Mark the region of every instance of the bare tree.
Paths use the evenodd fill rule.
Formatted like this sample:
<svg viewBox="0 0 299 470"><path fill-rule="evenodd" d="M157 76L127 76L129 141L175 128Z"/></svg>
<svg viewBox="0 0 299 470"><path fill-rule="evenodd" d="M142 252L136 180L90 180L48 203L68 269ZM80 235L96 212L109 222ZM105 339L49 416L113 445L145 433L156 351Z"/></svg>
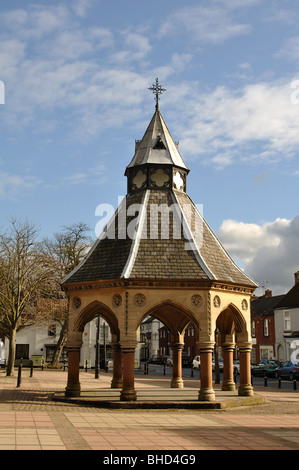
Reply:
<svg viewBox="0 0 299 470"><path fill-rule="evenodd" d="M45 240L45 244L49 253L53 258L57 264L57 268L60 274L60 280L77 266L87 252L92 242L92 238L87 234L90 229L86 223L79 222L68 226L64 226L63 231L59 233L55 233L52 240ZM51 364L54 368L58 366L61 353L66 342L68 329L68 319L67 315L68 311L68 306L60 302L61 308L56 308L56 312L54 310L54 319L61 324L61 329L60 336L56 345ZM61 298L63 297L63 293L61 291Z"/></svg>
<svg viewBox="0 0 299 470"><path fill-rule="evenodd" d="M21 222L11 218L11 224L10 229L0 235L0 325L3 331L9 339L9 352L7 366L7 375L13 375L14 371L16 333L27 324L33 323L37 310L37 299L42 298L49 297L51 292L55 289L57 272L54 264L51 258L45 254L38 239L38 231L35 226L27 222Z"/></svg>

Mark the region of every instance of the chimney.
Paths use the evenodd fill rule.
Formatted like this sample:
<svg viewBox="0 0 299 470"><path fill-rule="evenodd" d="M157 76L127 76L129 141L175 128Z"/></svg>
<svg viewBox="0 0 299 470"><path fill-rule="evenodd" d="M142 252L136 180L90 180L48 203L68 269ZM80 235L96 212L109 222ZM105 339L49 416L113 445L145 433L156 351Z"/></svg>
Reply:
<svg viewBox="0 0 299 470"><path fill-rule="evenodd" d="M272 290L268 289L266 290L265 291L265 298L271 298L272 296Z"/></svg>
<svg viewBox="0 0 299 470"><path fill-rule="evenodd" d="M295 274L294 272L295 283L296 285L299 281L299 272L298 270Z"/></svg>

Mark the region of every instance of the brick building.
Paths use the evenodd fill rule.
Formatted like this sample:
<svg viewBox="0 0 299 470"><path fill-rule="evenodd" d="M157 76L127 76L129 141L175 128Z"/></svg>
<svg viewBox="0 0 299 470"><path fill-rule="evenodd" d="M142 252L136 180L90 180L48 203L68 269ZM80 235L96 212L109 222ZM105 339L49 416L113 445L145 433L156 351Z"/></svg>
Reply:
<svg viewBox="0 0 299 470"><path fill-rule="evenodd" d="M253 296L251 303L252 335L252 341L253 339L251 362L256 363L263 359L271 359L276 358L275 337L275 331L274 310L276 306L282 299L285 295L272 296L272 290L267 289L264 295L260 297Z"/></svg>

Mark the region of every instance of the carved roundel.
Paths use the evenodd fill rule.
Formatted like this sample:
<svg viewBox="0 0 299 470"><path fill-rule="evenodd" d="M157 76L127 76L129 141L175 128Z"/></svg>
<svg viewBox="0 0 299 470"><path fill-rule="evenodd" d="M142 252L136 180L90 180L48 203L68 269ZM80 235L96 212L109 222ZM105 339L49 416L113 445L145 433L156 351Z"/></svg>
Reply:
<svg viewBox="0 0 299 470"><path fill-rule="evenodd" d="M220 299L218 295L216 295L213 300L213 302L214 306L218 308L219 306L220 308L221 303Z"/></svg>
<svg viewBox="0 0 299 470"><path fill-rule="evenodd" d="M243 299L242 302L242 308L245 312L248 308L248 303L246 299Z"/></svg>
<svg viewBox="0 0 299 470"><path fill-rule="evenodd" d="M140 293L135 295L134 300L135 305L140 306L144 305L146 298L143 294Z"/></svg>
<svg viewBox="0 0 299 470"><path fill-rule="evenodd" d="M114 306L117 307L119 307L122 303L122 299L121 295L115 294L113 297L112 301Z"/></svg>
<svg viewBox="0 0 299 470"><path fill-rule="evenodd" d="M81 299L79 297L75 297L73 300L73 307L76 309L80 308L81 304Z"/></svg>
<svg viewBox="0 0 299 470"><path fill-rule="evenodd" d="M196 307L200 307L202 304L203 300L201 296L199 295L193 295L191 298L191 300L192 304Z"/></svg>

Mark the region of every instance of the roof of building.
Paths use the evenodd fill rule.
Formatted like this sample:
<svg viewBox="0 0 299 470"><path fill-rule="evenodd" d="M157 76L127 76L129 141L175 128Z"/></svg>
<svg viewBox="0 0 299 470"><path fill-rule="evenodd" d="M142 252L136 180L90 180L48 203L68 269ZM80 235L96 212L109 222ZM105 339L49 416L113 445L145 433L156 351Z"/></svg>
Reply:
<svg viewBox="0 0 299 470"><path fill-rule="evenodd" d="M294 308L299 307L299 282L297 282L283 297L280 301L276 306L276 308Z"/></svg>
<svg viewBox="0 0 299 470"><path fill-rule="evenodd" d="M184 169L189 171L182 158L178 149L178 144L174 142L159 110L157 108L144 135L141 141L136 144L135 153L130 163L127 168L147 164L170 164Z"/></svg>
<svg viewBox="0 0 299 470"><path fill-rule="evenodd" d="M267 316L274 315L274 310L279 302L283 299L284 295L280 295L267 297L266 295L259 297L251 300L251 313L252 317L259 316Z"/></svg>
<svg viewBox="0 0 299 470"><path fill-rule="evenodd" d="M181 279L212 280L256 288L257 284L244 273L231 259L200 213L197 207L185 192L169 185L168 187L149 189L150 187L129 192L116 211L106 229L95 243L83 261L62 281L62 285L73 283L113 279ZM127 170L130 173L132 167L142 165L149 167L156 164L183 168L185 172L189 171L185 165L158 109L157 108L150 124ZM152 208L156 209L155 215Z"/></svg>

